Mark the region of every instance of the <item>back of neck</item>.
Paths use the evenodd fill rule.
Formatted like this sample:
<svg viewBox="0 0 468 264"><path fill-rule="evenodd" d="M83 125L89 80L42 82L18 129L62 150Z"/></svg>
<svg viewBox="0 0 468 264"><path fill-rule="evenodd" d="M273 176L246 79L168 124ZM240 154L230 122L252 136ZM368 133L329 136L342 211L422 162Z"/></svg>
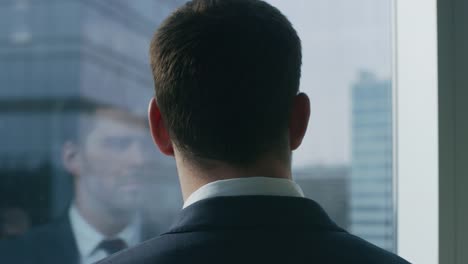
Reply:
<svg viewBox="0 0 468 264"><path fill-rule="evenodd" d="M291 169L290 164L284 164L284 162L268 160L270 161L259 162L248 168L239 168L228 165L227 164L215 161L211 162L210 166L199 166L186 160L176 158L177 167L184 201L194 192L206 184L220 180L233 179L237 178L258 177L260 176L265 177L291 179Z"/></svg>

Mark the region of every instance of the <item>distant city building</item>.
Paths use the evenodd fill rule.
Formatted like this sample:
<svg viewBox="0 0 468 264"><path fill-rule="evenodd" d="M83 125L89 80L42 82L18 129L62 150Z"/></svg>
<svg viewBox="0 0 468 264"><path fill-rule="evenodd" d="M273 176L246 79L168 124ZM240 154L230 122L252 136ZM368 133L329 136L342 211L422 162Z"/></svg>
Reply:
<svg viewBox="0 0 468 264"><path fill-rule="evenodd" d="M61 213L71 194L64 177L59 174L61 145L65 126L69 130L77 129L78 120L87 108L102 105L112 106L130 112L137 118L146 118L147 105L154 92L148 54L150 39L163 18L184 1L140 0L134 1L108 0L54 1L17 0L1 2L0 10L0 84L0 164L0 174L16 179L24 178L15 175L15 167L17 174L32 175L30 181L39 179L51 181L43 184L49 188L35 190L24 194L31 208L43 208L43 214L35 223L42 222ZM147 171L158 172L157 184L163 184L166 178L171 185L178 187L173 160L157 155L156 151L148 150L155 158L153 164L148 164ZM20 201L19 197L4 197L0 193L0 202L5 203ZM22 188L14 181L10 181L19 196L29 189ZM0 185L7 186L6 176L0 179ZM47 167L47 175L38 174ZM153 144L148 136L148 147ZM32 204L41 200L43 204Z"/></svg>
<svg viewBox="0 0 468 264"><path fill-rule="evenodd" d="M352 158L350 184L350 207L351 232L381 247L391 251L395 250L394 210L393 206L392 183L393 174L392 165L392 85L390 80L379 80L371 73L362 72L358 81L352 88Z"/></svg>
<svg viewBox="0 0 468 264"><path fill-rule="evenodd" d="M349 204L349 190L348 186L349 172L349 168L345 166L337 166L335 167L306 167L297 169L293 169L293 178L301 187L306 197L312 199L320 204L334 221L340 226L346 229L349 227L349 215L350 211Z"/></svg>

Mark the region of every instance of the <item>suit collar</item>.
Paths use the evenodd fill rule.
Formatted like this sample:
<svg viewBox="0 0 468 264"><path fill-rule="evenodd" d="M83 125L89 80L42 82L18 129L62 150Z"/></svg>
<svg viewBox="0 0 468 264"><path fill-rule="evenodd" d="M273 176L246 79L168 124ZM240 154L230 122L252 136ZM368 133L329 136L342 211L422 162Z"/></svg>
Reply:
<svg viewBox="0 0 468 264"><path fill-rule="evenodd" d="M232 196L230 197L218 197L202 200L182 210L177 220L168 233L178 233L200 231L206 231L218 229L234 229L238 228L247 229L251 228L255 229L273 227L276 229L287 228L299 228L321 230L340 231L345 232L335 224L318 204L310 199L298 197L264 196Z"/></svg>

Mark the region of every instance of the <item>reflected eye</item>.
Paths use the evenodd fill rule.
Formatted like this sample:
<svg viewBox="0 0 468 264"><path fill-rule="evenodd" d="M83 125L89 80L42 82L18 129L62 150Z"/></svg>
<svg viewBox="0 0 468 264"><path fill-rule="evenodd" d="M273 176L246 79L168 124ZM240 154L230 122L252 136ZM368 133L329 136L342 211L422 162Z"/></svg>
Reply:
<svg viewBox="0 0 468 264"><path fill-rule="evenodd" d="M136 140L131 138L125 137L114 137L110 138L106 138L103 142L103 144L106 148L111 149L117 151L123 151L129 148L131 145L131 144Z"/></svg>

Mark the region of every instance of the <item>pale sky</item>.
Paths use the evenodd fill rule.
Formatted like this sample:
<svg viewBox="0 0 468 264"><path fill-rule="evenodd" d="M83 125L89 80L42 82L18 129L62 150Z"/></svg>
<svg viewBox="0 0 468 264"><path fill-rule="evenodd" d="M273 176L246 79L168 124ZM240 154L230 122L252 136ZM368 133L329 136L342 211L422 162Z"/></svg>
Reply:
<svg viewBox="0 0 468 264"><path fill-rule="evenodd" d="M348 164L350 160L351 146L350 138L351 134L350 98L351 86L358 78L359 71L364 70L372 71L380 78L389 79L391 75L391 22L391 0L384 0L267 0L279 9L289 18L302 40L303 50L303 63L301 85L301 90L309 95L311 102L311 115L309 128L302 146L294 154L294 166Z"/></svg>

